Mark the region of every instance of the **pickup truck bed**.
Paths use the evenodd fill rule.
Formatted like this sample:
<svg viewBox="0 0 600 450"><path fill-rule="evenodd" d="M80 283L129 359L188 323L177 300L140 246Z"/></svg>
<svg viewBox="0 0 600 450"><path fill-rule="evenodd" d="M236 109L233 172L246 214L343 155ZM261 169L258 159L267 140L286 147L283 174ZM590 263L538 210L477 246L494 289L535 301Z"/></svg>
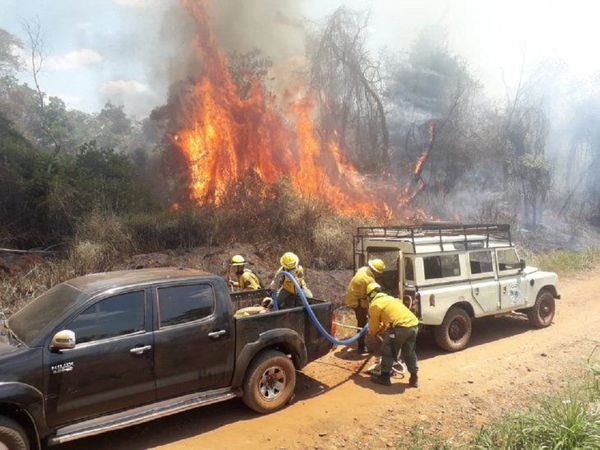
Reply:
<svg viewBox="0 0 600 450"><path fill-rule="evenodd" d="M249 316L235 319L236 335L236 361L240 356L242 349L250 343L258 341L261 333L278 329L294 330L301 339L307 349L306 359L294 361L296 367L301 368L308 362L327 354L331 348L331 343L319 333L310 320L303 306ZM231 298L234 313L242 308L259 304L264 297L271 296L271 291L267 290L235 293L231 294ZM308 299L316 316L326 329L330 328L331 324L332 304L326 301L317 299Z"/></svg>

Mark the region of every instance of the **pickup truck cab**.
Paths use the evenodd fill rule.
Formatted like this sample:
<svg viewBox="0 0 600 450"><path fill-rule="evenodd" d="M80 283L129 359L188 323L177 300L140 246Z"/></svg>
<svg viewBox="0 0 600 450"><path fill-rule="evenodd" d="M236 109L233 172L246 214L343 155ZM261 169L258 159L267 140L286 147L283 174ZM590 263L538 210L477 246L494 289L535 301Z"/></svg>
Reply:
<svg viewBox="0 0 600 450"><path fill-rule="evenodd" d="M559 299L557 274L528 266L520 258L512 240L509 225L485 224L460 225L450 224L426 224L417 226L359 227L354 238L354 259L355 269L363 265L371 258L380 258L386 263L386 271L377 279L386 291L401 298L417 314L423 326L432 328L437 345L448 351L457 351L467 346L471 336L473 319L509 313L515 311L526 313L532 325L545 328L551 324L555 313L555 299Z"/></svg>
<svg viewBox="0 0 600 450"><path fill-rule="evenodd" d="M267 292L230 294L226 282L221 277L194 270L166 268L111 272L84 276L59 284L31 302L5 322L0 340L0 448L19 449L37 448L43 443L53 445L125 427L193 408L238 397L256 412L267 413L283 407L293 396L297 370L329 351L332 345L317 332L302 307L239 318L234 318L235 310L260 302ZM312 309L324 326L331 327L332 304L311 299Z"/></svg>

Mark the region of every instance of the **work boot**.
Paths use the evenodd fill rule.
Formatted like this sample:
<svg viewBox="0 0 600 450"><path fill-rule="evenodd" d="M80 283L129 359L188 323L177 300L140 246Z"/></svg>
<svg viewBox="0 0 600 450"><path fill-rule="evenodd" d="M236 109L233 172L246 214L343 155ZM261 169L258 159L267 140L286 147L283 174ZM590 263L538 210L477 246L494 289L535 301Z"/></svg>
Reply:
<svg viewBox="0 0 600 450"><path fill-rule="evenodd" d="M386 386L391 386L390 374L388 373L383 373L379 375L372 375L371 377L371 381L377 384L378 384Z"/></svg>
<svg viewBox="0 0 600 450"><path fill-rule="evenodd" d="M419 387L418 386L418 376L415 372L414 374L411 374L409 380L409 386L415 388Z"/></svg>
<svg viewBox="0 0 600 450"><path fill-rule="evenodd" d="M357 352L357 353L362 356L366 356L370 354L369 350L366 346L365 346L358 347Z"/></svg>

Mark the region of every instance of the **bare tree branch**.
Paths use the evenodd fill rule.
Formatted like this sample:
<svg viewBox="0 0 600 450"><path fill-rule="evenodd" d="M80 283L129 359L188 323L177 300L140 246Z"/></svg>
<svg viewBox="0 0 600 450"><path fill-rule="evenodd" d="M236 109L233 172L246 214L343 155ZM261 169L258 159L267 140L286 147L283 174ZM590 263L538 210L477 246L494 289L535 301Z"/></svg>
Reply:
<svg viewBox="0 0 600 450"><path fill-rule="evenodd" d="M33 21L22 21L22 26L27 36L30 57L31 71L35 86L38 99L38 104L40 119L40 123L43 131L51 141L54 148L53 154L53 158L57 157L61 150L61 144L52 129L47 112L45 97L46 97L40 86L39 76L42 70L47 55L44 40L40 23L38 17Z"/></svg>

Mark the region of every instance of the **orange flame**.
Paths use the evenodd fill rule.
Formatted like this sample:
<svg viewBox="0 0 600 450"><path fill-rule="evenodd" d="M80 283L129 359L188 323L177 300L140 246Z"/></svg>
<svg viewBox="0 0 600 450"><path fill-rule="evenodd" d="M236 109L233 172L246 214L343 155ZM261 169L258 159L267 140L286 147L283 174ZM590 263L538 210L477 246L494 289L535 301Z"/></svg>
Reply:
<svg viewBox="0 0 600 450"><path fill-rule="evenodd" d="M229 71L227 59L217 44L211 29L206 8L206 1L181 0L196 22L198 32L194 44L203 62L203 72L195 83L191 95L191 101L187 102L181 113L188 117L187 125L173 137L173 141L186 158L190 177L190 197L199 204L220 204L228 190L250 172L254 172L265 184L271 184L284 177L288 177L295 192L304 198L324 202L341 214L361 214L373 217L385 217L390 215L391 209L382 198L367 187L365 180L343 156L335 135L331 139L319 137L313 121L314 102L309 94L297 95L303 89L297 89L295 97L289 92L284 95L282 104L259 83L254 84L246 98L240 98ZM406 205L402 198L407 196L404 192L396 198L396 205Z"/></svg>

